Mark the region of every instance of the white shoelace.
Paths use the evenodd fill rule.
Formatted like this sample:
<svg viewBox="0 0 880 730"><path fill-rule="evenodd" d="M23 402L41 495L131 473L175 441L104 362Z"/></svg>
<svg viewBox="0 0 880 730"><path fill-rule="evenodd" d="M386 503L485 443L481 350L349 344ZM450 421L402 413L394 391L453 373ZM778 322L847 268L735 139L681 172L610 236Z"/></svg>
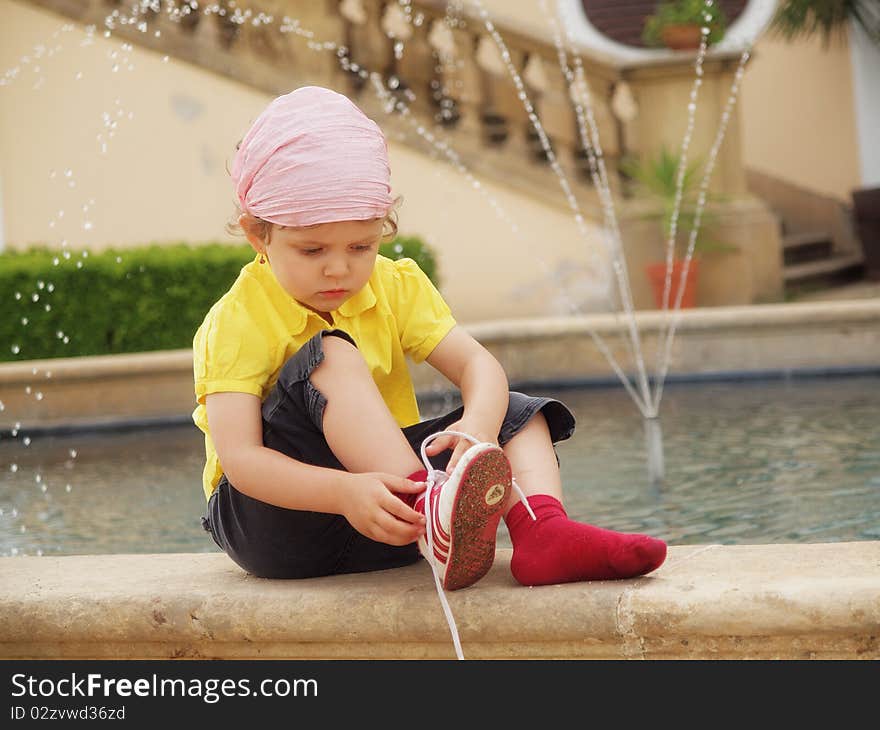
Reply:
<svg viewBox="0 0 880 730"><path fill-rule="evenodd" d="M457 657L460 661L464 659L456 624L443 589L436 563L434 551L434 545L430 498L433 488L437 484L441 484L449 478L445 471L434 469L426 453L427 445L437 437L447 435L455 435L466 439L475 444L480 444L480 441L466 433L455 431L442 431L429 435L421 444L421 455L427 474L426 483L427 487L424 496L424 505L426 521L426 530L428 561L432 571L438 596L442 606L453 641ZM524 494L513 477L512 485L532 519L537 520Z"/></svg>

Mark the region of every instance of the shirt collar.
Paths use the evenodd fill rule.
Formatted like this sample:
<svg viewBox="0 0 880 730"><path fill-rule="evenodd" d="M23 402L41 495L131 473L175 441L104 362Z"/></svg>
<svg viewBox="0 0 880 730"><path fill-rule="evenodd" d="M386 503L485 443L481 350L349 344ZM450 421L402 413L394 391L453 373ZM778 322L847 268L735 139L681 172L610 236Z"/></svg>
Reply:
<svg viewBox="0 0 880 730"><path fill-rule="evenodd" d="M369 280L361 290L341 305L337 310L343 317L352 318L362 313L376 304L377 298Z"/></svg>

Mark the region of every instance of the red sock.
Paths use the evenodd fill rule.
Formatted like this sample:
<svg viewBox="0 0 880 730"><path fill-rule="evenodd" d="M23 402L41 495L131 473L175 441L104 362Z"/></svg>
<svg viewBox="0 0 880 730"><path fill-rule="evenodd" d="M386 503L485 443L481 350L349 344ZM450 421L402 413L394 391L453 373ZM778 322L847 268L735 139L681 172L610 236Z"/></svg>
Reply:
<svg viewBox="0 0 880 730"><path fill-rule="evenodd" d="M532 586L580 581L630 578L652 572L665 561L667 549L665 542L642 534L628 534L613 531L570 520L561 503L551 495L532 495L527 498L538 521L534 522L523 504L519 502L512 507L505 518L513 546L511 573L520 584Z"/></svg>

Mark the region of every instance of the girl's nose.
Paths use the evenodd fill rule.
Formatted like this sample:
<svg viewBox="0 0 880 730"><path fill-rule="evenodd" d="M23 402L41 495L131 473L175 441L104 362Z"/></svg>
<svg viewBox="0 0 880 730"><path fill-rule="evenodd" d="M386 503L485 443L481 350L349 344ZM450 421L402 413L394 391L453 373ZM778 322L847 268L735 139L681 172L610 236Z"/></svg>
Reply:
<svg viewBox="0 0 880 730"><path fill-rule="evenodd" d="M328 260L324 270L325 276L330 277L337 277L344 276L348 271L348 263L344 257L335 257Z"/></svg>

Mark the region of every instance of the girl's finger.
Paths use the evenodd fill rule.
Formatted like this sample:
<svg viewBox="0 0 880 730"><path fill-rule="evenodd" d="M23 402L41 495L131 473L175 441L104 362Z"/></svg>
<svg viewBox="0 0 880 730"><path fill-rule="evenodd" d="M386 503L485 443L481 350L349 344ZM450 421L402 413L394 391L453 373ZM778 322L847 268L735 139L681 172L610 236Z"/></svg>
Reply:
<svg viewBox="0 0 880 730"><path fill-rule="evenodd" d="M426 486L425 482L415 482L404 477L388 474L381 477L383 482L391 491L395 492L418 493L425 490Z"/></svg>
<svg viewBox="0 0 880 730"><path fill-rule="evenodd" d="M383 504L383 508L392 516L402 521L410 524L419 527L425 523L425 518L423 514L413 509L398 498L392 498L387 503Z"/></svg>
<svg viewBox="0 0 880 730"><path fill-rule="evenodd" d="M449 446L453 439L451 436L442 436L432 441L432 443L428 445L428 449L439 450L443 450Z"/></svg>
<svg viewBox="0 0 880 730"><path fill-rule="evenodd" d="M446 470L447 474L451 474L463 454L467 449L467 444L459 442L454 451L448 463Z"/></svg>
<svg viewBox="0 0 880 730"><path fill-rule="evenodd" d="M403 545L411 543L419 537L422 531L421 525L410 523L399 519L387 512L377 516L376 523L383 536L382 542L395 545Z"/></svg>
<svg viewBox="0 0 880 730"><path fill-rule="evenodd" d="M437 454L453 446L455 442L455 437L448 436L444 436L435 440L426 447L426 453Z"/></svg>

